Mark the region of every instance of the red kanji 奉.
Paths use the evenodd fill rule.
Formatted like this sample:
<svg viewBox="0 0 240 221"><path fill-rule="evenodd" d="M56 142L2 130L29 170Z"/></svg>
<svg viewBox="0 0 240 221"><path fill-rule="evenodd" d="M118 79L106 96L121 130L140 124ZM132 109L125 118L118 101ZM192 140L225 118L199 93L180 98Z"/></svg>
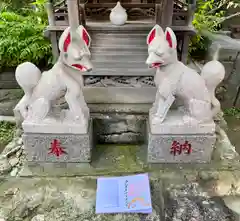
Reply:
<svg viewBox="0 0 240 221"><path fill-rule="evenodd" d="M58 157L64 154L66 154L65 150L60 146L60 142L56 139L54 139L52 143L51 141L51 145L50 152L47 154L53 154Z"/></svg>

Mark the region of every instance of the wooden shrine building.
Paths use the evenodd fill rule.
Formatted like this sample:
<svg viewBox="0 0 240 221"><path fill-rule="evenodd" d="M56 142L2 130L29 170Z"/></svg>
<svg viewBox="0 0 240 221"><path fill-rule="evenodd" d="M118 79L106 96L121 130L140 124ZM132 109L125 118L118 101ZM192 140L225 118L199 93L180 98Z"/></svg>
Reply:
<svg viewBox="0 0 240 221"><path fill-rule="evenodd" d="M195 33L192 23L196 2L195 0L189 0L189 2L182 0L122 0L120 4L127 10L128 18L128 22L122 26L114 26L110 24L109 16L111 9L115 6L117 1L113 0L70 0L71 4L75 4L74 10L68 14L68 1L63 1L54 5L50 0L47 4L47 8L49 20L49 25L46 30L51 39L53 50L53 55L58 58L58 52L57 40L62 31L69 25L69 19L76 19L80 24L84 25L90 34L92 39L92 44L90 50L92 54L92 59L94 67L93 73L86 73L86 75L109 76L115 75L124 76L152 76L151 72L147 67L145 63L147 56L147 51L146 38L148 33L155 24L159 24L163 29L167 26L171 27L176 34L178 42L178 49L179 59L186 63L188 54L189 36Z"/></svg>

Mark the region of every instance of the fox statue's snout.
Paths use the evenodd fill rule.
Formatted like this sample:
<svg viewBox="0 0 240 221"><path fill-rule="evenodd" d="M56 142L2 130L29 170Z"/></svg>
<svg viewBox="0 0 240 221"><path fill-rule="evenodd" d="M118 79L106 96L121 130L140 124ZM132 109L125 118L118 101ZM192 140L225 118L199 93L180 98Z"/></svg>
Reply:
<svg viewBox="0 0 240 221"><path fill-rule="evenodd" d="M148 53L148 57L146 61L146 65L147 64L149 68L159 68L173 62L177 62L176 50L177 44L176 36L175 35L171 28L166 28L166 29L165 33L163 30L159 25L155 25L151 31L149 33L147 37Z"/></svg>
<svg viewBox="0 0 240 221"><path fill-rule="evenodd" d="M163 59L162 59L153 52L150 52L146 61L146 65L147 64L149 68L157 68L164 64L164 63Z"/></svg>

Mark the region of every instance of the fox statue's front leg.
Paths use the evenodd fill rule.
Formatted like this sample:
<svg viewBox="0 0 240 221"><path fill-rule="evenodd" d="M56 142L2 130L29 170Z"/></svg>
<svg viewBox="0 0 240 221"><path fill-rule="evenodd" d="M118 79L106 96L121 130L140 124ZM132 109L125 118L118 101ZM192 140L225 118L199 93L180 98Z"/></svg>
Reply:
<svg viewBox="0 0 240 221"><path fill-rule="evenodd" d="M151 109L150 110L150 114L152 117L151 121L153 125L154 124L162 123L164 120L167 112L175 99L173 95L174 93L172 87L171 89L171 84L169 84L167 79L164 79L158 86L155 101Z"/></svg>
<svg viewBox="0 0 240 221"><path fill-rule="evenodd" d="M69 111L70 116L67 117L69 117L76 122L80 122L84 124L87 124L87 121L89 116L89 112L82 92L82 88L78 83L78 82L69 75L65 74L63 74L62 77L62 79L65 84L67 88L67 91L65 95L66 102L68 103L70 112ZM86 109L87 107L87 111Z"/></svg>

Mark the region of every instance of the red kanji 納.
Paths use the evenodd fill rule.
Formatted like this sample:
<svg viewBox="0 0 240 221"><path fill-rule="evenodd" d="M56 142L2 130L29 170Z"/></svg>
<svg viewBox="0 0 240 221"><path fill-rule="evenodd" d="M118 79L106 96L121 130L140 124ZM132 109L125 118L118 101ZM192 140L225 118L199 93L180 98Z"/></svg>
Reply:
<svg viewBox="0 0 240 221"><path fill-rule="evenodd" d="M177 155L175 154L181 155L182 153L187 154L191 154L192 150L192 148L191 144L187 141L186 141L182 144L176 141L173 141L171 148L171 149L170 153L174 155L175 156Z"/></svg>
<svg viewBox="0 0 240 221"><path fill-rule="evenodd" d="M60 142L58 140L54 139L52 143L51 141L51 145L50 152L47 154L53 154L58 157L62 155L62 154L66 154L66 153L62 147L60 146Z"/></svg>

